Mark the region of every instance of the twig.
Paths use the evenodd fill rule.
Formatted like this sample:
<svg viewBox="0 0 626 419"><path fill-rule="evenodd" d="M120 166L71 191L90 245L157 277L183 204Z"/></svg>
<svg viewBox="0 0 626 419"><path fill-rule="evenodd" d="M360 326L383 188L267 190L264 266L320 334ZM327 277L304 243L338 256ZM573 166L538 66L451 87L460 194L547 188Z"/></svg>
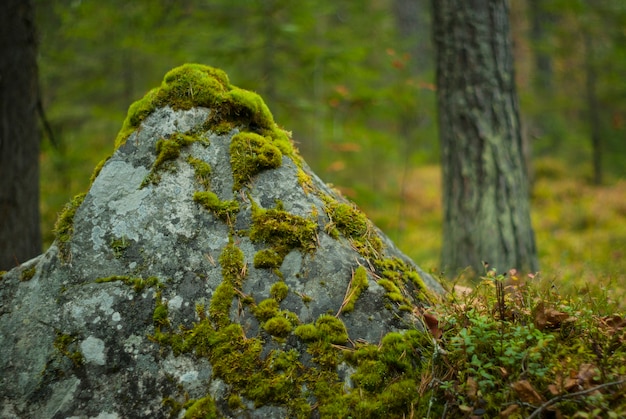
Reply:
<svg viewBox="0 0 626 419"><path fill-rule="evenodd" d="M626 383L626 379L622 379L614 382L604 383L588 389L572 393L567 393L553 398L549 400L542 405L533 412L527 419L531 419L536 417L544 410L548 407L563 400L572 398L594 392L603 388L616 385L620 385Z"/></svg>

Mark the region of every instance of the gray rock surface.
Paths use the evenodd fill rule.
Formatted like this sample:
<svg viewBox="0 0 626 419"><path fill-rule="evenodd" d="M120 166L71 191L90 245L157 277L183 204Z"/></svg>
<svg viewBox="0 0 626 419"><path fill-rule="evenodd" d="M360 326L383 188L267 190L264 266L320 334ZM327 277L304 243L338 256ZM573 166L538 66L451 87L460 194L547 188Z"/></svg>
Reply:
<svg viewBox="0 0 626 419"><path fill-rule="evenodd" d="M380 341L390 333L414 350L415 345L400 337L422 328L416 309L442 291L439 284L416 266L379 231L359 211L321 181L296 154L279 141L287 137L271 120L254 124L257 108L241 105L251 113L232 119L219 100L177 105L170 96L150 103L149 109L133 122L133 108L115 151L96 175L86 196L75 199L58 223L58 240L44 254L3 275L0 284L0 418L277 417L340 416L354 408L357 386L374 411L388 408L390 417L406 408L380 407L376 399L383 391L365 381L362 361L379 355L347 356L369 348L389 348ZM254 131L277 147L261 150L249 142L253 168L239 189L232 168L242 152L230 146L235 136ZM193 65L169 74L159 92L176 85L187 72L218 81L221 98L239 90L213 69ZM402 378L416 373L412 366L392 367L382 362L386 369L382 374ZM266 152L274 156L279 148L279 165L273 168L253 159ZM203 205L196 192L212 191L217 198L213 207ZM178 139L176 150L155 166L160 156ZM386 377L377 386L390 387ZM218 210L230 202L230 210ZM210 175L200 170L210 166Z"/></svg>

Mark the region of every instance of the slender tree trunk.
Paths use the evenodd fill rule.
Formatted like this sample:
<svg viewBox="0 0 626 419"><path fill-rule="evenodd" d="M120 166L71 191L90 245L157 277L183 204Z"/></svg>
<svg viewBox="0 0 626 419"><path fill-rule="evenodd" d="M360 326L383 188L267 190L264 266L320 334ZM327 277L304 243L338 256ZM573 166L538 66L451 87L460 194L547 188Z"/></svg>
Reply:
<svg viewBox="0 0 626 419"><path fill-rule="evenodd" d="M442 266L449 274L471 266L478 274L483 270L482 261L486 261L501 272L513 268L534 272L538 267L534 236L530 221L528 180L523 156L517 94L516 95L507 1L501 0L432 0L434 19L434 39L437 56L437 86L438 116L442 154L444 219L443 232Z"/></svg>
<svg viewBox="0 0 626 419"><path fill-rule="evenodd" d="M31 0L3 0L0 4L0 269L8 269L35 256L41 252L41 239L39 213L39 156L40 140L37 122L38 76L36 58L36 42L33 5Z"/></svg>
<svg viewBox="0 0 626 419"><path fill-rule="evenodd" d="M586 92L587 108L592 148L593 178L594 185L601 185L603 180L602 165L601 121L600 113L601 111L596 92L597 78L597 73L594 61L593 41L591 36L588 32L584 32L583 35L585 50Z"/></svg>
<svg viewBox="0 0 626 419"><path fill-rule="evenodd" d="M534 81L537 88L541 94L551 93L552 85L553 72L552 67L552 57L545 50L543 45L546 41L546 32L545 27L555 16L543 9L544 0L529 0L530 16L531 23L530 36L533 43L534 58L535 64L535 74Z"/></svg>

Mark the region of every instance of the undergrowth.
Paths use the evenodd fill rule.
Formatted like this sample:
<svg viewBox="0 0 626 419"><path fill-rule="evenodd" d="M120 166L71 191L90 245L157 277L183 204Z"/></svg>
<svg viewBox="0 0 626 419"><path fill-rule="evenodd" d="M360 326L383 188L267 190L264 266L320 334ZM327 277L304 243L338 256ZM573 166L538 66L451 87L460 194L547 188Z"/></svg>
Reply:
<svg viewBox="0 0 626 419"><path fill-rule="evenodd" d="M514 270L500 276L492 269L482 278L482 282L473 289L455 286L444 302L422 314L433 338L433 353L429 367L423 372L421 388L430 388L429 406L425 408L424 417L494 417L517 418L569 417L573 418L626 417L626 318L607 299L601 306L587 295L565 298L552 287L543 287L537 277L519 278Z"/></svg>

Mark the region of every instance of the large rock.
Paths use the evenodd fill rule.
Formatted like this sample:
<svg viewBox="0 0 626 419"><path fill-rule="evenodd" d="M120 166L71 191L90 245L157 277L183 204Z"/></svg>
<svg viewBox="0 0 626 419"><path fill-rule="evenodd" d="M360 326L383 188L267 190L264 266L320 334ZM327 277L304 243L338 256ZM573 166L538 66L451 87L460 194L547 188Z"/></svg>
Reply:
<svg viewBox="0 0 626 419"><path fill-rule="evenodd" d="M419 309L441 291L440 285L403 255L362 213L314 175L295 151L288 133L278 128L260 96L232 86L222 71L198 65L187 65L168 72L162 85L131 106L112 156L96 169L89 192L71 200L56 225L57 240L46 253L3 275L0 285L0 413L1 417L35 418L288 417L400 416L420 399L417 389L421 356L430 341L422 331Z"/></svg>

